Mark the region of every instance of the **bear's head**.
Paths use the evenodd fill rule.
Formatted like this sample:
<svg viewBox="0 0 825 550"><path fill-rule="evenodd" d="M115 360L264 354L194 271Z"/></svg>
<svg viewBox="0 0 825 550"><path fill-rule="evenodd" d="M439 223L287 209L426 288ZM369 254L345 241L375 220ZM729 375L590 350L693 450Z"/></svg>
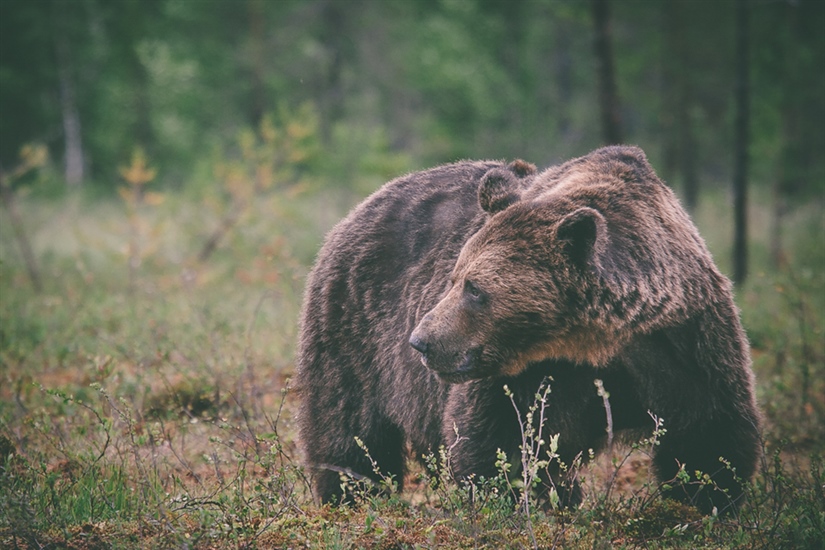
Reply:
<svg viewBox="0 0 825 550"><path fill-rule="evenodd" d="M705 246L671 192L657 179L640 149L613 146L523 180L511 168L490 169L479 185L479 204L489 215L485 225L466 242L451 273L451 287L438 304L421 319L410 338L410 343L421 355L423 363L446 381L457 382L497 375L517 375L533 362L549 359L563 359L596 365L605 365L636 332L686 315L686 302L704 300L706 275L693 284L684 282L707 267L696 263L704 256L691 248Z"/></svg>

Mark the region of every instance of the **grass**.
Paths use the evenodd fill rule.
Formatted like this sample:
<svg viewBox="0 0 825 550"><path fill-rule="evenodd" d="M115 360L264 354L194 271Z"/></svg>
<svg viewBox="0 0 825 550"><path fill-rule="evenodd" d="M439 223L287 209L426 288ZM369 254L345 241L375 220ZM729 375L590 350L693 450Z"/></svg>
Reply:
<svg viewBox="0 0 825 550"><path fill-rule="evenodd" d="M249 203L207 260L197 260L198 252L220 224L232 200L218 193L180 191L130 205L119 199L18 197L42 276L44 292L34 292L11 235L8 216L0 216L0 544L10 548L238 548L242 547L385 548L562 548L822 548L825 525L825 463L825 256L820 243L825 230L821 203L797 209L786 230L789 263L775 270L767 262L766 204L755 201L752 277L736 295L752 342L759 400L766 416L765 451L761 471L748 491L749 501L738 519L703 517L697 511L661 498L649 470L650 440L622 446L582 470L586 500L578 510L562 511L537 506L519 488L519 474L476 482L472 495L437 467L412 469L405 494L364 492L360 504L346 509L313 504L295 445L294 398L289 391L303 281L324 233L354 200L296 188L266 190ZM696 219L724 270L730 217L724 200L706 199Z"/></svg>

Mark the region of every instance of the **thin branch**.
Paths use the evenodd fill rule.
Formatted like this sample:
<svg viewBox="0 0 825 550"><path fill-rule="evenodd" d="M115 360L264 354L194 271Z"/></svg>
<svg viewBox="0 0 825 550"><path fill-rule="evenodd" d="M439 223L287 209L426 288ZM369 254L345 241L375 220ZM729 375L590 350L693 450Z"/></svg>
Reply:
<svg viewBox="0 0 825 550"><path fill-rule="evenodd" d="M12 228L23 258L29 277L36 292L40 293L43 289L39 270L28 238L24 229L22 218L17 209L13 191L8 183L6 174L0 169L0 198L9 215Z"/></svg>

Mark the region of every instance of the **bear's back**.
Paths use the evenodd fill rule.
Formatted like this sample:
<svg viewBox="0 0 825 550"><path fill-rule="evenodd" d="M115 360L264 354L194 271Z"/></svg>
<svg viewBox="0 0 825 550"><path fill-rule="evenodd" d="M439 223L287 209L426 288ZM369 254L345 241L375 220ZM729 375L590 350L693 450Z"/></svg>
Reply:
<svg viewBox="0 0 825 550"><path fill-rule="evenodd" d="M413 446L429 446L441 436L438 415L422 415L423 410L442 405L445 389L435 376L421 364L407 342L418 317L436 304L447 287L450 273L464 242L482 226L486 218L478 203L478 187L482 176L491 168L504 165L494 161L465 161L403 176L389 182L356 207L330 231L307 281L300 323L297 388L311 393L338 392L355 408L360 402L364 408L359 415L366 417L375 412L366 409L380 405L382 415L407 428L407 436Z"/></svg>

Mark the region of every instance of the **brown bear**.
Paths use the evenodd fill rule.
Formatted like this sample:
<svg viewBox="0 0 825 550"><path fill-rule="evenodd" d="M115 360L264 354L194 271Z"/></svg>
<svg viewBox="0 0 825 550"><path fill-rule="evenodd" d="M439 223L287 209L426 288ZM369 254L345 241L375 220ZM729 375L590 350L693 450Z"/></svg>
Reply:
<svg viewBox="0 0 825 550"><path fill-rule="evenodd" d="M742 483L753 475L761 446L748 346L732 297L731 284L716 268L702 238L670 189L657 177L641 149L614 145L540 172L527 162L460 162L394 179L362 203L331 231L309 276L302 313L296 385L302 397L299 419L301 441L317 497L324 502L345 499L339 474L378 478L356 437L363 441L381 472L402 484L408 450L416 457L450 446L452 472L460 479L495 476L497 449L514 456L522 443L517 414L502 386L508 385L523 416L544 380L551 380L544 432L560 434L558 452L565 463L606 445L607 414L593 381L601 378L609 396L613 432L651 430L650 413L663 419L666 431L655 450L654 465L660 481L671 481L683 466L692 477L697 470L710 475L715 485L688 482L675 486L670 495L692 502L706 512L735 510L743 495ZM573 481L556 489L565 505L581 502L580 488Z"/></svg>

